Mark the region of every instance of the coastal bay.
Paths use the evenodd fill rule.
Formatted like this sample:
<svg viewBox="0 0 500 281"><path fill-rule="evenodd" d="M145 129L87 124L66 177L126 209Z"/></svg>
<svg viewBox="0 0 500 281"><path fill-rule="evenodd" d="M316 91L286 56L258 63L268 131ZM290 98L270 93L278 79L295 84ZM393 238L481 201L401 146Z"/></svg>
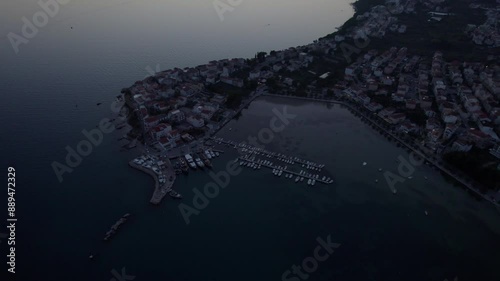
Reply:
<svg viewBox="0 0 500 281"><path fill-rule="evenodd" d="M220 22L210 2L193 2L177 4L146 1L140 6L133 1L126 5L103 9L95 3L75 5L58 16L56 23L47 27L15 57L0 55L9 67L1 70L0 88L12 98L0 106L9 137L0 140L5 152L4 163L19 170L19 216L24 219L18 230L19 263L30 270L18 273L25 280L111 280L113 270L120 272L123 267L138 280L174 279L180 280L280 280L283 272L312 254L317 238L331 236L333 241L342 244L308 280L454 280L498 280L499 213L492 205L474 199L465 190L454 186L428 165L418 166L411 179L398 185L398 194L394 195L379 170L397 172L399 155L408 159L408 153L383 137L339 105L272 97L258 98L218 132L217 136L243 142L269 124L273 109L285 107L298 118L266 145L267 149L327 164L327 173L335 179L334 185L319 185L314 188L273 176L270 172L245 169L204 209L186 226L178 207L180 203L191 203L194 197L193 188L201 188L213 180L206 170L178 176L173 187L185 197L181 202L167 198L156 207L149 203L154 186L150 176L129 166L128 162L143 153L137 150L121 152L118 140L125 133L122 129L104 137L103 142L70 173L64 175L64 182L58 182L50 165L54 161L62 161L66 155L65 147L79 143L82 129L91 129L105 117L115 117L109 105L123 86L167 68L192 66L215 59L231 57L252 57L256 51L276 49L307 43L330 32L352 15L348 1L329 2L317 1L293 25L293 9L301 10L303 3L286 1L270 4L255 4L246 1ZM102 244L102 236L116 218L129 211L134 217L109 244ZM213 161L213 172L220 171L239 154L221 146L227 152ZM32 6L23 3L24 8L7 15L15 19L31 12ZM18 28L16 24L2 25L5 30ZM96 253L93 262L87 259L89 252ZM66 262L65 268L58 268L60 259ZM183 31L174 31L173 25L184 27ZM257 8L262 16L252 19Z"/></svg>

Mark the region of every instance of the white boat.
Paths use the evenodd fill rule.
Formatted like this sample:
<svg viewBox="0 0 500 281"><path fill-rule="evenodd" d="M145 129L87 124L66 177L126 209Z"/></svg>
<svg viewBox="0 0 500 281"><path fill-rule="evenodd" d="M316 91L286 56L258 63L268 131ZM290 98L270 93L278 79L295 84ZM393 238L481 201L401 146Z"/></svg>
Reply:
<svg viewBox="0 0 500 281"><path fill-rule="evenodd" d="M314 187L315 183L315 180L313 179L311 183L311 185L313 185Z"/></svg>
<svg viewBox="0 0 500 281"><path fill-rule="evenodd" d="M284 171L280 170L279 169L278 176L281 176L283 172Z"/></svg>
<svg viewBox="0 0 500 281"><path fill-rule="evenodd" d="M216 151L215 154L217 157L221 154L220 153Z"/></svg>
<svg viewBox="0 0 500 281"><path fill-rule="evenodd" d="M198 156L195 160L197 165L201 168L205 167L204 163L202 161Z"/></svg>
<svg viewBox="0 0 500 281"><path fill-rule="evenodd" d="M214 152L211 150L209 150L210 155L211 153L212 158L216 157L215 156Z"/></svg>
<svg viewBox="0 0 500 281"><path fill-rule="evenodd" d="M297 182L301 179L300 178L298 175L295 179L295 182Z"/></svg>
<svg viewBox="0 0 500 281"><path fill-rule="evenodd" d="M208 159L211 159L212 157L210 153L209 154L208 150L205 150L204 153Z"/></svg>
<svg viewBox="0 0 500 281"><path fill-rule="evenodd" d="M187 154L184 156L188 163L191 168L196 169L196 164L193 160L192 156L189 154Z"/></svg>
<svg viewBox="0 0 500 281"><path fill-rule="evenodd" d="M307 184L310 185L312 181L311 179L308 179Z"/></svg>

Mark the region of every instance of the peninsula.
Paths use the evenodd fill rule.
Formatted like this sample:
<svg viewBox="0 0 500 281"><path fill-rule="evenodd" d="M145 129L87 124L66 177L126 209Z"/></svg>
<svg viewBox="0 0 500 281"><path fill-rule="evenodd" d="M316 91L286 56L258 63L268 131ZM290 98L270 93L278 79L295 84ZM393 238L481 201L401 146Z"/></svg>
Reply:
<svg viewBox="0 0 500 281"><path fill-rule="evenodd" d="M444 173L479 196L497 205L500 201L500 72L499 56L500 36L498 25L500 5L488 1L392 0L360 1L354 3L356 14L336 32L307 45L276 51L260 52L250 59L237 58L214 61L195 67L168 69L136 83L122 91L127 105L134 113L130 123L134 128L134 134L143 143L146 156L131 162L132 166L150 173L155 177L157 188L153 202L157 203L171 189L176 173L181 173L186 164L183 156L187 154L200 155L202 159L210 147L207 142L228 122L257 97L269 95L343 104L382 134L425 159ZM142 165L150 157L166 157L157 172L144 169ZM165 159L179 159L176 165ZM165 182L158 182L158 174Z"/></svg>

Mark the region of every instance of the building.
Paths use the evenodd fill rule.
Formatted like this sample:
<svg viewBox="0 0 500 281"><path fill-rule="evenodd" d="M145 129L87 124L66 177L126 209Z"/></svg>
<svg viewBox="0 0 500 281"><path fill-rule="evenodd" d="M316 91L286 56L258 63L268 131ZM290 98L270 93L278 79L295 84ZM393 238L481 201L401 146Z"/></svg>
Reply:
<svg viewBox="0 0 500 281"><path fill-rule="evenodd" d="M144 126L145 130L148 130L154 127L159 124L160 120L157 116L152 116L144 119Z"/></svg>
<svg viewBox="0 0 500 281"><path fill-rule="evenodd" d="M500 159L500 144L497 144L494 148L490 149L490 153L494 156Z"/></svg>
<svg viewBox="0 0 500 281"><path fill-rule="evenodd" d="M168 133L172 131L172 128L170 124L166 123L162 123L152 128L150 132L152 138L158 140L163 137L167 135Z"/></svg>
<svg viewBox="0 0 500 281"><path fill-rule="evenodd" d="M458 151L467 152L471 150L472 149L472 145L463 140L458 140L454 142L451 149L454 151Z"/></svg>
<svg viewBox="0 0 500 281"><path fill-rule="evenodd" d="M187 117L186 120L189 124L196 128L200 128L204 126L205 123L203 118L193 115L191 115Z"/></svg>
<svg viewBox="0 0 500 281"><path fill-rule="evenodd" d="M406 115L403 113L394 113L390 115L386 118L386 121L392 124L397 124L405 120L406 119Z"/></svg>
<svg viewBox="0 0 500 281"><path fill-rule="evenodd" d="M182 111L178 110L172 110L174 111L170 111L167 116L169 117L167 118L173 122L181 122L185 120L185 115Z"/></svg>

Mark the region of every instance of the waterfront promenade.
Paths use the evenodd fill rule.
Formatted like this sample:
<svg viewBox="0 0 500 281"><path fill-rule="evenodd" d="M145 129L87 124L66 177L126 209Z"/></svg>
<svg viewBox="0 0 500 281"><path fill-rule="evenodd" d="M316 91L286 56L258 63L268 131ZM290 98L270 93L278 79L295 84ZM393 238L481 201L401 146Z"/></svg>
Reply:
<svg viewBox="0 0 500 281"><path fill-rule="evenodd" d="M278 97L285 98L300 100L321 102L339 104L345 106L353 111L357 113L372 124L390 136L397 141L402 145L408 149L409 149L446 174L451 177L464 186L482 198L495 205L497 208L500 207L500 202L493 201L493 199L482 193L475 187L464 179L456 175L456 173L450 170L429 157L420 151L397 136L391 131L385 128L372 119L372 117L365 114L354 107L350 104L342 101L336 100L331 100L301 97L283 95L269 94L263 94L262 96Z"/></svg>

